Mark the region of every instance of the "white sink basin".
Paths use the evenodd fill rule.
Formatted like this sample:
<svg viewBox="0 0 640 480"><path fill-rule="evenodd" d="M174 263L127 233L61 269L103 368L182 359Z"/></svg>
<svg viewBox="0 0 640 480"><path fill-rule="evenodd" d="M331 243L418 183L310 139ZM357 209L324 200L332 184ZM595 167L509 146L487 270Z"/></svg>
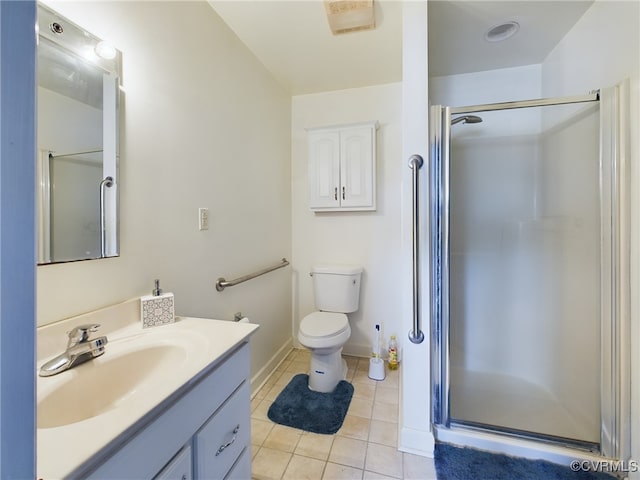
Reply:
<svg viewBox="0 0 640 480"><path fill-rule="evenodd" d="M169 379L179 377L180 371L199 361L207 349L207 338L193 331L182 329L159 328L132 332L109 339L104 354L75 367L50 377L38 377L37 429L46 429L65 426L100 416L119 408L124 408L147 397L154 399L163 390Z"/></svg>
<svg viewBox="0 0 640 480"><path fill-rule="evenodd" d="M128 351L116 343L108 344L104 355L59 374L55 386L39 399L37 409L37 428L51 428L70 424L94 417L119 406L124 399L140 393L141 387L161 380L167 372L180 366L186 360L187 352L182 346L164 345L147 346L138 350Z"/></svg>

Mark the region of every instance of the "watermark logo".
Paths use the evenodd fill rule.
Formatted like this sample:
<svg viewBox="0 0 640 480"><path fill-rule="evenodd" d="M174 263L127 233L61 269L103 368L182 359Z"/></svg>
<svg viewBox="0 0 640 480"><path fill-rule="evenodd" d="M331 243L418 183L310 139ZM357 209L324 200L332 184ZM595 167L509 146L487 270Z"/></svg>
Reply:
<svg viewBox="0 0 640 480"><path fill-rule="evenodd" d="M634 473L640 471L640 463L635 460L622 461L616 460L573 460L570 464L571 470L576 472L580 471L591 472L620 473Z"/></svg>

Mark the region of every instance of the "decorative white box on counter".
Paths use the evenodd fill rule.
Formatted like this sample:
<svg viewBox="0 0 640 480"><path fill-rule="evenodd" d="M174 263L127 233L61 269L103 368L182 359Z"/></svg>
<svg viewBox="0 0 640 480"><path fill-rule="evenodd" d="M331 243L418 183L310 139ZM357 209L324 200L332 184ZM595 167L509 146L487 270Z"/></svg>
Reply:
<svg viewBox="0 0 640 480"><path fill-rule="evenodd" d="M166 293L159 296L150 295L141 297L141 318L143 328L146 328L175 322L174 294L170 293Z"/></svg>
<svg viewBox="0 0 640 480"><path fill-rule="evenodd" d="M141 297L140 311L142 327L145 328L172 323L175 321L175 312L174 295L171 293L162 294L162 290L160 289L159 280L155 280L155 287L151 295Z"/></svg>

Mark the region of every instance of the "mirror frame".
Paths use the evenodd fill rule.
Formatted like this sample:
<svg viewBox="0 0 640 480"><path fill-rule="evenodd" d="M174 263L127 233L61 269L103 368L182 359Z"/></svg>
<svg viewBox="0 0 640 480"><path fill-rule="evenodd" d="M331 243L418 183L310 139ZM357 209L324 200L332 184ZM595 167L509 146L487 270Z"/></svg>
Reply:
<svg viewBox="0 0 640 480"><path fill-rule="evenodd" d="M119 170L119 146L121 59L121 52L45 5L37 3L38 14L36 30L39 45L43 38L65 53L96 67L103 72L102 109L102 181L96 188L96 195L99 195L100 207L98 214L100 245L98 255L83 256L79 255L75 258L56 259L51 257L51 184L49 176L49 163L56 153L61 156L70 152L54 152L46 150L46 146L38 145L37 212L38 252L37 265L44 265L113 257L119 256L119 203L118 198ZM112 49L113 58L100 57L97 53L99 46L106 45Z"/></svg>

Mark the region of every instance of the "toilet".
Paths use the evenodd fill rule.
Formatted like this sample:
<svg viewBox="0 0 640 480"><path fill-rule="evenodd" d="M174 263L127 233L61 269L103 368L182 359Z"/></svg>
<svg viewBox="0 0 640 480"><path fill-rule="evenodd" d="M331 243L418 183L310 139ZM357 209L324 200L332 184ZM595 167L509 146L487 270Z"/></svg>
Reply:
<svg viewBox="0 0 640 480"><path fill-rule="evenodd" d="M360 281L363 269L359 267L333 266L318 266L313 268L311 274L313 281L316 308L319 310L304 317L300 323L298 335L299 342L311 351L311 357L309 375L309 388L315 391L327 393L332 392L340 381L346 378L347 368L346 363L341 355L343 347L350 337L351 331L346 313L356 312L359 307Z"/></svg>

